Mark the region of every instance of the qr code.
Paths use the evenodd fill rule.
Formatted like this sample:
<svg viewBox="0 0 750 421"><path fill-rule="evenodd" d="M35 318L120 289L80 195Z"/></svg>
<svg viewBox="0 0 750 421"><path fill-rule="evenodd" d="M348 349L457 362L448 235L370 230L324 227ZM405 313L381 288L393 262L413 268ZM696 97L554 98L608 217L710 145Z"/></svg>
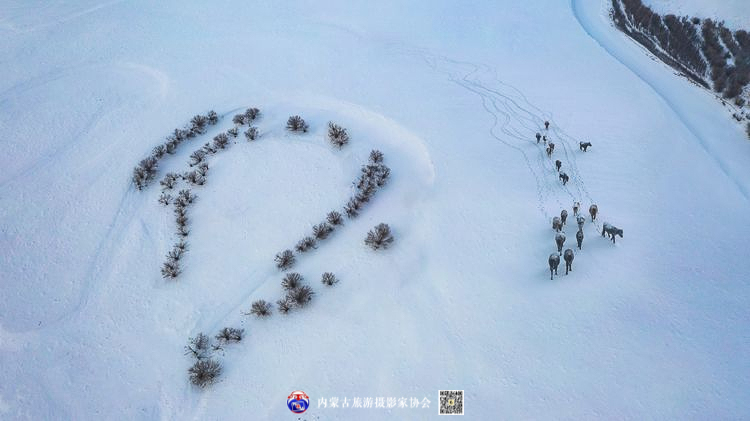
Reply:
<svg viewBox="0 0 750 421"><path fill-rule="evenodd" d="M439 398L440 404L439 415L464 415L464 408L463 406L464 402L463 398L464 394L464 390L439 390Z"/></svg>

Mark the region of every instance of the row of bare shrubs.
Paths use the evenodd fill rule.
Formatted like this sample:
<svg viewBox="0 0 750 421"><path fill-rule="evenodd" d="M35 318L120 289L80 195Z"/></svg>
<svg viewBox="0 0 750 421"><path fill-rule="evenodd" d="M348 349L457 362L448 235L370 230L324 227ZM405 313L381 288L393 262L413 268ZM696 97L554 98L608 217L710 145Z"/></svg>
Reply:
<svg viewBox="0 0 750 421"><path fill-rule="evenodd" d="M189 124L183 129L175 129L173 133L167 136L165 143L155 146L148 157L142 160L133 170L132 181L138 190L142 190L152 182L156 175L158 167L158 161L167 154L174 154L180 144L184 141L205 133L208 125L214 125L218 122L219 118L215 111L211 110L205 115L196 115L191 119Z"/></svg>
<svg viewBox="0 0 750 421"><path fill-rule="evenodd" d="M161 269L162 277L166 279L176 279L181 272L180 262L188 248L188 245L185 239L189 234L187 209L194 201L197 197L188 189L182 189L174 200L174 211L177 228L177 234L180 239L167 254L167 258ZM162 197L166 194L162 192Z"/></svg>

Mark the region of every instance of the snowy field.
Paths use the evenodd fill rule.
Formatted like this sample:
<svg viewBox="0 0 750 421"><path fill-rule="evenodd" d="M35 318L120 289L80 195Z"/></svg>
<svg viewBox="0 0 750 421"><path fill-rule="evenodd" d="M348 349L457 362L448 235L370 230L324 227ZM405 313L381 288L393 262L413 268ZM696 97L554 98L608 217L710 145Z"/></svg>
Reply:
<svg viewBox="0 0 750 421"><path fill-rule="evenodd" d="M0 143L0 374L0 419L252 419L361 420L438 418L438 389L464 389L467 419L742 419L750 417L750 277L747 270L750 203L750 141L710 93L693 86L610 26L602 0L473 2L423 1L249 3L226 0L202 5L173 1L13 1L0 3ZM223 118L204 135L187 142L160 164L159 175L187 169L189 153L232 125L231 116L249 107L261 108L258 141L238 140L212 159L207 184L193 189L199 198L191 208L190 249L177 282L162 279L158 270L175 239L172 211L158 204L159 182L140 192L129 182L133 167L176 127L182 127L193 115L215 109ZM243 316L255 299L274 301L283 294L273 255L292 246L330 211L345 204L361 167L373 147L383 151L392 179L356 219L349 220L317 249L298 258L296 267L317 293L308 307L264 320ZM220 381L204 391L187 381L186 340L202 331L212 335L225 326L245 328L246 338L218 353L225 367ZM547 258L556 249L550 219L577 200L600 207L596 223L585 222L583 250L577 250L572 273L550 279ZM318 408L319 398L427 397L430 408ZM392 248L375 252L362 244L367 231L381 221L390 224L396 240ZM329 119L348 127L352 142L340 151L330 146L325 135ZM296 389L309 394L312 407L301 417L288 411L285 398ZM288 134L283 124L294 113L311 123L308 134ZM605 220L625 230L615 244L599 235ZM551 160L533 137L546 132L557 146ZM333 271L342 282L329 289L318 282L322 272ZM562 187L552 162L558 158L571 181ZM575 246L575 224L569 219L565 248ZM578 149L579 140L594 144L585 154Z"/></svg>

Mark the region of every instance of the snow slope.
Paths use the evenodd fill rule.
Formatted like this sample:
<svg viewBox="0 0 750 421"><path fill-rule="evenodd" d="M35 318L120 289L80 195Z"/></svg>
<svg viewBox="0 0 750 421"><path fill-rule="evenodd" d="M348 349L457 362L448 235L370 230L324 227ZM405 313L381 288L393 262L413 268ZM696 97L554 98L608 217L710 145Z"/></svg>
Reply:
<svg viewBox="0 0 750 421"><path fill-rule="evenodd" d="M438 389L464 389L469 419L732 419L749 417L750 337L746 256L750 145L714 99L657 62L609 25L603 3L596 0L505 2L351 2L246 4L227 0L208 5L135 1L123 2L6 2L0 21L0 126L4 150L0 180L0 373L0 419L298 419L285 408L286 395L301 388L311 396L313 406L301 419L435 419ZM185 168L189 152L231 125L231 115L248 106L260 107L262 137L255 143L238 142L213 158L207 185L197 188L184 275L175 283L162 281L158 268L174 239L172 215L157 203L158 187L137 193L128 182L133 165L174 128L211 108L225 116L217 126L164 161L159 173ZM371 147L383 150L393 178L361 215L300 261L296 268L318 293L308 309L257 321L242 315L254 299L274 300L282 294L272 255L294 243L351 193L351 184ZM575 200L598 203L601 219L625 229L615 246L587 222L583 250L577 253L572 274L549 280L546 260L555 247L549 219ZM190 360L182 353L188 337L228 326L245 327L247 339L225 349L222 381L206 391L194 390L185 379ZM430 409L318 409L319 397L428 397ZM570 183L564 188L534 136L546 118ZM397 239L393 249L375 254L361 245L367 229L380 222L390 223ZM340 152L330 148L323 137L328 119L350 128L352 144ZM281 130L289 114L300 114L311 123L311 134L296 137ZM334 271L342 283L329 290L317 282L322 271ZM578 140L590 140L594 146L585 154L576 149ZM574 228L568 226L568 245L574 242Z"/></svg>
<svg viewBox="0 0 750 421"><path fill-rule="evenodd" d="M750 25L750 9L745 1L739 0L705 1L700 0L646 0L644 3L660 14L674 14L678 16L696 16L702 18L709 18L719 21L724 21L728 27L735 29L747 29Z"/></svg>

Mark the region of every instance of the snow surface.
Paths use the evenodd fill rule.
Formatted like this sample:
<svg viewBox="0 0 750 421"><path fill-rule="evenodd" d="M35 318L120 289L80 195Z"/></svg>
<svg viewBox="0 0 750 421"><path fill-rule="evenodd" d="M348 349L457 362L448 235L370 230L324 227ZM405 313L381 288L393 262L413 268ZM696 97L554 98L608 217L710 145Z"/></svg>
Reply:
<svg viewBox="0 0 750 421"><path fill-rule="evenodd" d="M695 0L644 0L644 4L648 5L656 12L663 14L674 14L678 16L687 16L713 19L717 21L724 21L727 26L736 30L742 29L750 31L750 8L746 0L725 0L717 1Z"/></svg>
<svg viewBox="0 0 750 421"><path fill-rule="evenodd" d="M679 78L612 27L600 0L454 3L449 1L301 2L248 4L229 0L205 4L133 1L5 2L0 17L0 126L4 151L0 158L0 286L0 419L298 419L284 405L290 391L305 390L313 404L301 419L431 419L437 417L437 390L464 389L468 419L738 419L750 417L750 311L746 270L750 181L750 144L712 95ZM211 159L207 185L195 189L199 197L191 209L191 244L179 282L162 281L158 268L174 239L172 215L157 203L158 186L138 193L128 181L133 166L173 129L211 108L225 116L219 124L163 161L160 171L184 169L190 152L231 124L231 115L251 105L262 109L260 140L249 144L242 139ZM393 179L359 217L299 261L297 268L318 293L309 308L261 321L242 316L254 299L276 300L282 293L272 255L293 244L352 193L350 184L371 148L382 149ZM546 257L556 248L549 219L575 200L599 204L598 226L586 222L583 250L576 253L572 274L549 280ZM188 337L228 326L245 327L247 339L225 349L222 381L204 392L186 382L190 360L182 353ZM428 397L430 409L317 409L319 397ZM570 183L562 188L552 164L532 138L546 118ZM375 253L362 246L366 231L381 221L391 224L397 241L392 249ZM323 138L328 119L349 127L353 142L341 151L333 150ZM289 135L281 129L289 114L300 114L312 124L309 135ZM605 220L625 230L615 246L596 231ZM317 281L323 271L334 271L342 283L328 290ZM579 139L594 143L585 155L576 148ZM570 246L576 230L566 227Z"/></svg>

